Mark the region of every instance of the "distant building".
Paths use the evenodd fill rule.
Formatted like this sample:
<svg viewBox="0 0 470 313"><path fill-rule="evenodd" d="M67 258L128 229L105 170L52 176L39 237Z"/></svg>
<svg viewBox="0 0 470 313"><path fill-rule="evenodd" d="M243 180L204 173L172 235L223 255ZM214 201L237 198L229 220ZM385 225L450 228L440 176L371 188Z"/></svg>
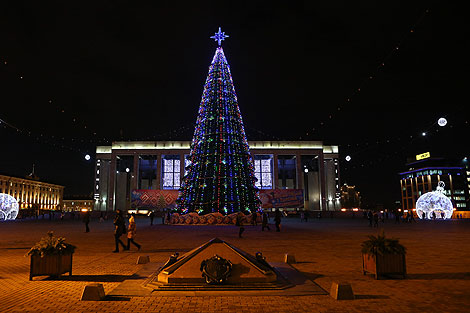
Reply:
<svg viewBox="0 0 470 313"><path fill-rule="evenodd" d="M361 206L361 199L360 192L356 191L356 190L355 186L350 186L346 184L344 184L341 188L341 197L340 201L341 203L341 207L345 209L349 209L360 208Z"/></svg>
<svg viewBox="0 0 470 313"><path fill-rule="evenodd" d="M456 160L452 160L435 157L431 157L430 153L424 153L416 156L415 160L406 164L408 170L403 172L399 173L402 199L402 210L411 210L415 209L417 199L423 194L431 191L435 191L439 181L445 182L445 195L450 198L455 209L459 211L465 211L470 210L469 194L470 186L470 171L467 158Z"/></svg>
<svg viewBox="0 0 470 313"><path fill-rule="evenodd" d="M82 199L80 200L63 200L63 209L65 212L82 211L86 210L88 211L92 211L93 209L94 203L92 199Z"/></svg>
<svg viewBox="0 0 470 313"><path fill-rule="evenodd" d="M42 182L35 179L25 178L19 178L10 176L0 175L0 193L8 194L16 199L18 202L20 209L28 208L50 210L60 209L63 204L63 198L64 186Z"/></svg>
<svg viewBox="0 0 470 313"><path fill-rule="evenodd" d="M111 146L98 146L96 150L96 162L94 188L95 210L101 210L130 209L131 193L135 190L178 190L185 171L185 167L189 164L190 141L140 141L138 142L113 142ZM254 161L255 175L258 179L256 186L261 189L304 189L304 206L310 210L340 210L340 180L338 146L326 146L320 141L250 141L249 146ZM157 207L157 198L154 205Z"/></svg>

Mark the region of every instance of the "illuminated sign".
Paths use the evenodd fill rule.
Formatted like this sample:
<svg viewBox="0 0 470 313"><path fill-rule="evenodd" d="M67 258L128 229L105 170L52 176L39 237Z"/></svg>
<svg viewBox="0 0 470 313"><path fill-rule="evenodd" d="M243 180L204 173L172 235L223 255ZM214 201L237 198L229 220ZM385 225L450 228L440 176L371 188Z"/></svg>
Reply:
<svg viewBox="0 0 470 313"><path fill-rule="evenodd" d="M416 160L420 160L428 158L430 158L430 152L426 152L421 154L416 155Z"/></svg>

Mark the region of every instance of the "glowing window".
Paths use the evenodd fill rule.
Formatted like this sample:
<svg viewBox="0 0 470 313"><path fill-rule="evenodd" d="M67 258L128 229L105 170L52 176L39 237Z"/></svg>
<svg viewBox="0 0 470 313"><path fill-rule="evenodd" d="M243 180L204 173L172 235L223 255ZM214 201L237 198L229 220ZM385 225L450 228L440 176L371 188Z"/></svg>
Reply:
<svg viewBox="0 0 470 313"><path fill-rule="evenodd" d="M163 172L162 170L163 189L180 189L180 162L179 155L165 155L162 159L163 163L162 166Z"/></svg>
<svg viewBox="0 0 470 313"><path fill-rule="evenodd" d="M263 189L273 189L273 155L255 155L254 165L255 169L255 176L257 180L255 183L256 187Z"/></svg>

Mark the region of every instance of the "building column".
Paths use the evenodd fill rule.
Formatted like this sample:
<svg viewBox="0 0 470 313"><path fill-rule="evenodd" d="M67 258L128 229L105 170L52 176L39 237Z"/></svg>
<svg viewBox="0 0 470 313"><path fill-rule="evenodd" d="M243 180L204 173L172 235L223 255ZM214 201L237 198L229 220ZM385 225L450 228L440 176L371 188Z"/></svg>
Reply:
<svg viewBox="0 0 470 313"><path fill-rule="evenodd" d="M326 210L327 206L326 199L326 179L325 162L323 152L320 152L318 156L319 167L320 185L320 207L321 211Z"/></svg>
<svg viewBox="0 0 470 313"><path fill-rule="evenodd" d="M297 180L296 188L299 189L303 189L304 184L303 183L303 170L301 164L301 156L298 152L295 156L296 158L296 182Z"/></svg>
<svg viewBox="0 0 470 313"><path fill-rule="evenodd" d="M109 211L114 211L114 204L115 190L116 170L116 156L117 155L113 154L111 156L111 160L109 170L109 182L107 196L107 202L108 202L106 210Z"/></svg>
<svg viewBox="0 0 470 313"><path fill-rule="evenodd" d="M156 188L157 190L161 189L162 184L161 184L162 160L162 154L157 154L157 158L156 175Z"/></svg>
<svg viewBox="0 0 470 313"><path fill-rule="evenodd" d="M278 165L278 155L276 152L273 156L273 167L274 175L273 189L279 189L278 186L278 182L279 180L278 176L279 172Z"/></svg>
<svg viewBox="0 0 470 313"><path fill-rule="evenodd" d="M139 171L139 155L135 154L134 153L133 166L133 172L131 176L131 188L130 192L132 193L132 190L137 189L138 187Z"/></svg>
<svg viewBox="0 0 470 313"><path fill-rule="evenodd" d="M184 172L185 168L185 156L184 153L180 154L180 187L183 181Z"/></svg>

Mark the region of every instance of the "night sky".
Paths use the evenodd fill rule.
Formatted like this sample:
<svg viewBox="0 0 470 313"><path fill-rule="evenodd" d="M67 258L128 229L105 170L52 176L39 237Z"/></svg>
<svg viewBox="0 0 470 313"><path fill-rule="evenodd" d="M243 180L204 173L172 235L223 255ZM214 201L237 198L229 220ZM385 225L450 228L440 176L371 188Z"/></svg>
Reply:
<svg viewBox="0 0 470 313"><path fill-rule="evenodd" d="M87 152L93 156L96 145L106 145L115 140L190 140L207 72L217 45L210 37L221 27L230 37L222 43L231 69L247 134L249 140L322 140L327 144L340 145L342 182L356 185L366 204L382 203L389 205L400 198L398 172L404 170L407 157L428 151L437 156L460 158L469 156L468 91L468 25L462 8L439 2L380 2L375 1L333 2L328 6L318 6L315 1L284 1L284 5L275 5L270 1L230 1L196 2L154 1L144 4L133 1L97 1L88 3L73 1L7 1L0 10L0 110L2 146L0 156L0 173L22 177L30 173L33 162L41 180L66 186L65 195L92 195L94 160L85 161L84 156ZM443 116L449 120L446 127L437 127L437 119ZM343 160L346 155L352 155L350 163Z"/></svg>

